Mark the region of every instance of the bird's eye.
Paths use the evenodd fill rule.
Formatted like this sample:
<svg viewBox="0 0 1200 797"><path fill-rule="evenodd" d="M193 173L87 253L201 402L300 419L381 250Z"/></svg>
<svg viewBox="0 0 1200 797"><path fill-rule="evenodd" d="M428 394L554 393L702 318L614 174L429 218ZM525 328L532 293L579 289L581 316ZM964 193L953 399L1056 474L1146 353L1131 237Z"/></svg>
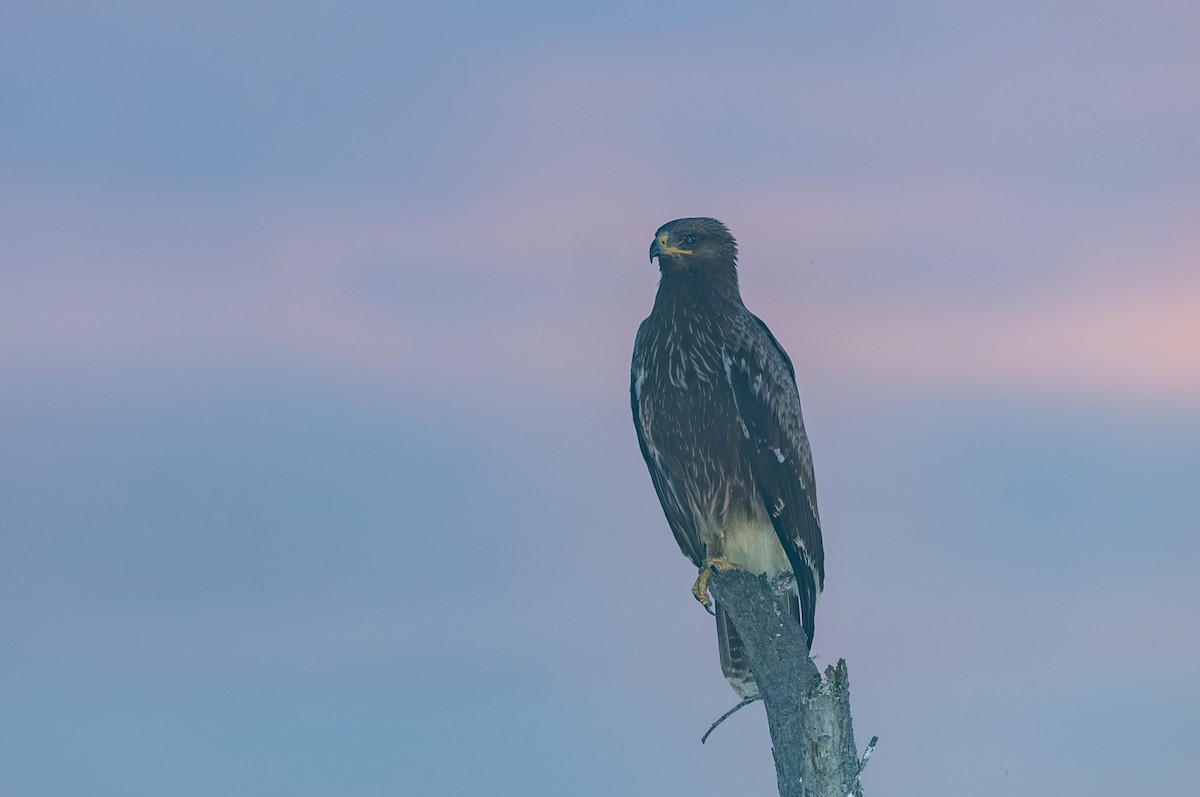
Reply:
<svg viewBox="0 0 1200 797"><path fill-rule="evenodd" d="M691 245L696 243L696 237L693 235L687 235L682 238L684 244Z"/></svg>

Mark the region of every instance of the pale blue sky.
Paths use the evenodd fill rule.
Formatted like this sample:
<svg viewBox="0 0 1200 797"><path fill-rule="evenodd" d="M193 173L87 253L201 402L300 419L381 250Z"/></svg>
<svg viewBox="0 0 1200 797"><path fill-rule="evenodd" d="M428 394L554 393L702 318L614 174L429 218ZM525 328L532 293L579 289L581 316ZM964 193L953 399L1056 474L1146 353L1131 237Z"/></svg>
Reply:
<svg viewBox="0 0 1200 797"><path fill-rule="evenodd" d="M762 709L742 711L701 747L697 738L735 699L719 672L712 624L688 592L695 573L670 539L628 420L628 360L635 328L652 303L657 274L644 255L654 229L678 215L718 215L740 237L744 296L793 355L814 450L829 563L814 645L822 663L849 659L859 744L882 737L865 779L869 794L936 795L1181 794L1193 785L1200 674L1200 410L1200 10L1187 3L644 4L204 4L45 2L0 10L0 624L0 793L16 795L774 794L774 778Z"/></svg>

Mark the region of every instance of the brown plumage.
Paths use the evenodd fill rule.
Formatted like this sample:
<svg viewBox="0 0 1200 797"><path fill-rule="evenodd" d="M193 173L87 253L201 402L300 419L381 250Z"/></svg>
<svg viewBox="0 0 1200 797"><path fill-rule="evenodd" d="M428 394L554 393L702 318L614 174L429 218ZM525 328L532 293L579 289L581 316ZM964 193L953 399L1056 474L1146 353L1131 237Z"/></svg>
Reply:
<svg viewBox="0 0 1200 797"><path fill-rule="evenodd" d="M764 573L792 591L794 612L811 646L816 602L824 582L824 562L811 453L805 433L792 363L764 323L743 306L738 285L736 241L722 222L708 218L685 218L667 223L657 231L649 256L658 259L661 278L653 310L638 330L632 361L631 398L634 423L647 466L671 530L684 554L703 572L712 559L722 559L756 573ZM718 604L716 611L722 668L734 689L745 698L758 692L735 630Z"/></svg>

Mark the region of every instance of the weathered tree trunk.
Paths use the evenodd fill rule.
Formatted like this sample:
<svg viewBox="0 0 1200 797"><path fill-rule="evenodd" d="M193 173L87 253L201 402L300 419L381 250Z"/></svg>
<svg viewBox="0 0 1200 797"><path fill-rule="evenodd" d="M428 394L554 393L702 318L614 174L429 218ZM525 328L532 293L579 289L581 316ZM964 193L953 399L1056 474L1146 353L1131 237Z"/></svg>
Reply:
<svg viewBox="0 0 1200 797"><path fill-rule="evenodd" d="M804 633L789 611L784 600L773 591L765 576L754 576L742 570L713 571L709 583L711 593L729 615L745 646L746 653L766 708L781 797L862 797L860 774L866 758L860 762L855 745L849 701L848 673L844 659L826 669L824 680L808 653Z"/></svg>

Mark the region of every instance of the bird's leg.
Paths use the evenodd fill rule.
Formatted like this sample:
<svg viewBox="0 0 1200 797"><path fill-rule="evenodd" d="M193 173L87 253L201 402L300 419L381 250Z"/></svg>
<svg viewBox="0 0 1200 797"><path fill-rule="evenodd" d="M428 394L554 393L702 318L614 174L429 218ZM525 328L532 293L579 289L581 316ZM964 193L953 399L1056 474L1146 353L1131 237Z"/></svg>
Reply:
<svg viewBox="0 0 1200 797"><path fill-rule="evenodd" d="M692 588L692 592L695 598L711 613L711 609L712 601L708 594L708 583L711 572L708 567L702 567Z"/></svg>
<svg viewBox="0 0 1200 797"><path fill-rule="evenodd" d="M701 569L692 589L693 595L710 613L714 613L712 607L712 600L708 593L708 582L713 568L723 571L735 569L741 569L739 565L732 563L723 556L709 557Z"/></svg>

